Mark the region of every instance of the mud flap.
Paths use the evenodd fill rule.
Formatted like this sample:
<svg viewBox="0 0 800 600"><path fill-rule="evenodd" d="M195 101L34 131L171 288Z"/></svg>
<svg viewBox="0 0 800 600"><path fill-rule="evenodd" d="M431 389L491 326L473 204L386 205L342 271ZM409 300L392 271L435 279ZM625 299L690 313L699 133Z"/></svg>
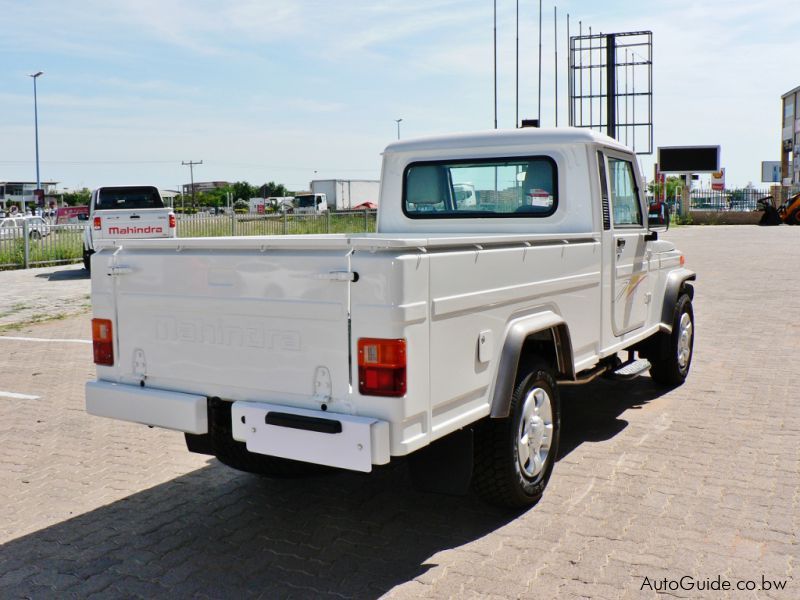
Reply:
<svg viewBox="0 0 800 600"><path fill-rule="evenodd" d="M473 470L473 429L466 428L455 432L411 454L408 460L409 470L413 486L420 491L452 495L464 495L468 492Z"/></svg>

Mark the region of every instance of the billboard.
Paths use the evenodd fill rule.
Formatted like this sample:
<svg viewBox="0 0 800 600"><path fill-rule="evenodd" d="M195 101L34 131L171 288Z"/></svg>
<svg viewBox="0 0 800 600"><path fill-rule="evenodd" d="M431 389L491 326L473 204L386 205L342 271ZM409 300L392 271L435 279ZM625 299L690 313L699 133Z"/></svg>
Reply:
<svg viewBox="0 0 800 600"><path fill-rule="evenodd" d="M658 147L658 163L661 172L685 173L718 172L720 168L720 146L684 146L680 147Z"/></svg>
<svg viewBox="0 0 800 600"><path fill-rule="evenodd" d="M762 175L761 182L780 183L781 181L781 161L762 161L761 166Z"/></svg>

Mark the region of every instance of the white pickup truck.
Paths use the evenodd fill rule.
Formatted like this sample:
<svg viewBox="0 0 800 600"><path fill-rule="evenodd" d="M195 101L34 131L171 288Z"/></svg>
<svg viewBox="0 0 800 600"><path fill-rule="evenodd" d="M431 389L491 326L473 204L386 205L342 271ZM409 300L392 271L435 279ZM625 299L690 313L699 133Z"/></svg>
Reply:
<svg viewBox="0 0 800 600"><path fill-rule="evenodd" d="M131 239L158 238L176 238L176 220L172 209L165 206L158 189L152 186L116 186L114 187L101 187L94 190L91 196L89 222L84 231L83 246L83 259L86 270L91 271L91 257L94 253L96 244L102 240L116 240L123 241Z"/></svg>
<svg viewBox="0 0 800 600"><path fill-rule="evenodd" d="M477 492L495 504L526 506L539 500L551 474L558 447L560 423L559 387L584 383L599 376L629 378L648 371L658 384L680 385L689 372L693 349L692 272L684 267L684 256L648 225L643 185L634 154L615 140L581 129L524 129L426 138L392 143L384 152L377 234L104 241L97 244L92 277L93 335L97 379L85 385L88 413L185 432L189 450L211 454L233 468L276 476L293 476L320 465L367 472L407 454L414 481L433 489L471 482ZM458 203L456 191L467 183L474 188L475 203Z"/></svg>

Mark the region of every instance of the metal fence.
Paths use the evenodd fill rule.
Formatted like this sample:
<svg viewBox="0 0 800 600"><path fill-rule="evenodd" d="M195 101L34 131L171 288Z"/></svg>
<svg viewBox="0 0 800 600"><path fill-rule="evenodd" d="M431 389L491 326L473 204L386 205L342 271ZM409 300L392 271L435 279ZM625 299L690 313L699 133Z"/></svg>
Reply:
<svg viewBox="0 0 800 600"><path fill-rule="evenodd" d="M690 206L691 210L722 211L748 212L758 210L758 200L770 195L770 189L743 189L723 190L703 189L692 189Z"/></svg>
<svg viewBox="0 0 800 600"><path fill-rule="evenodd" d="M178 215L177 234L181 238L192 237L243 236L341 233L374 232L376 227L376 210L365 211L327 212L319 214L276 214L270 215L248 214L216 215L199 214L191 215Z"/></svg>
<svg viewBox="0 0 800 600"><path fill-rule="evenodd" d="M177 216L177 233L180 238L193 237L247 236L372 232L376 230L376 210L293 215L289 214L261 215L244 214L222 215L208 215L202 214ZM0 228L0 269L18 269L82 261L84 224L48 225L34 228L26 223L21 227Z"/></svg>
<svg viewBox="0 0 800 600"><path fill-rule="evenodd" d="M30 226L26 221L22 226L0 228L0 269L25 268L75 262L82 259L83 247L83 233L85 226L81 224Z"/></svg>

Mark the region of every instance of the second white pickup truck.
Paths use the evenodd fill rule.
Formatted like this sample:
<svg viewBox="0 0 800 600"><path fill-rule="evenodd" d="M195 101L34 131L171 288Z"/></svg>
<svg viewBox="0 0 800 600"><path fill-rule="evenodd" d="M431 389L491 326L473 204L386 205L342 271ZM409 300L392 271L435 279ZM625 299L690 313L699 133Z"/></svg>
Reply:
<svg viewBox="0 0 800 600"><path fill-rule="evenodd" d="M690 370L693 348L692 272L684 267L684 256L649 226L642 180L633 153L615 140L583 130L520 129L399 141L385 148L377 234L97 241L92 277L93 335L97 380L86 384L88 413L185 432L189 450L212 454L231 467L275 476L298 475L316 464L366 472L406 454L417 482L471 481L475 490L490 501L507 506L531 505L540 498L552 472L560 438L559 387L584 383L599 376L629 378L648 372L659 385L681 385ZM458 190L473 189L469 202L461 202Z"/></svg>
<svg viewBox="0 0 800 600"><path fill-rule="evenodd" d="M84 248L83 255L84 265L87 271L91 271L91 257L95 250L95 244L102 240L120 240L152 238L176 238L177 225L175 215L171 209L165 206L158 189L152 186L115 186L113 187L99 187L93 191L90 202L89 222L84 231Z"/></svg>

